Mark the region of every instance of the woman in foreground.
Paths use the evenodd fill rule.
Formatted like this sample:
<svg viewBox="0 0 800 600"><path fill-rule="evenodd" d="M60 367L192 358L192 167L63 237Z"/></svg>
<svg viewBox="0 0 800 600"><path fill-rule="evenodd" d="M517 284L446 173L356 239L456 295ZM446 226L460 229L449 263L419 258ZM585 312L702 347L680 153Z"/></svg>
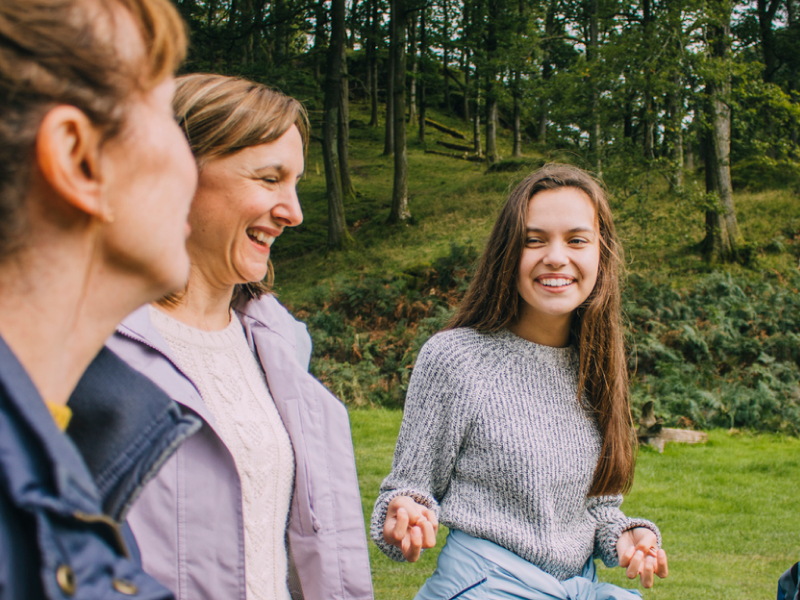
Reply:
<svg viewBox="0 0 800 600"><path fill-rule="evenodd" d="M188 274L187 217L197 178L196 165L172 114L173 75L187 48L184 27L168 0L3 0L0 4L0 392L0 599L118 598L130 595L151 599L173 597L131 559L120 523L127 507L149 477L199 423L181 416L173 402L147 380L101 347L122 318L140 305L184 286ZM103 429L78 431L75 439L94 444L95 436L108 435L115 443L98 448L92 459L99 467L113 465L102 480L94 480L87 464L63 432L71 418L67 399L98 351L97 365L85 383L99 376L116 380L102 407L86 406L88 414L104 414Z"/></svg>
<svg viewBox="0 0 800 600"><path fill-rule="evenodd" d="M372 599L370 571L348 416L345 407L307 372L311 344L305 326L294 320L271 293L270 248L284 230L303 221L295 186L304 171L304 147L309 138L305 111L297 101L252 82L223 76L198 74L179 77L175 108L199 166L199 183L189 219L192 229L188 244L192 270L186 290L154 305L141 309L125 320L107 346L169 393L188 412L201 416L205 426L179 450L137 501L129 520L142 552L144 568L184 599L245 599Z"/></svg>
<svg viewBox="0 0 800 600"><path fill-rule="evenodd" d="M651 587L654 575L667 576L667 562L655 524L627 517L618 509L634 475L634 454L620 313L619 273L621 253L606 196L598 183L582 170L567 165L548 165L529 176L512 192L495 225L473 281L448 330L435 335L421 350L411 380L392 470L383 483L373 514L371 534L378 546L393 559L416 561L422 548L433 548L439 521L451 529L436 570L417 595L417 599L452 598L565 598L629 599L640 594L597 582L593 559L601 558L607 566L622 565L630 579L640 575L643 586Z"/></svg>

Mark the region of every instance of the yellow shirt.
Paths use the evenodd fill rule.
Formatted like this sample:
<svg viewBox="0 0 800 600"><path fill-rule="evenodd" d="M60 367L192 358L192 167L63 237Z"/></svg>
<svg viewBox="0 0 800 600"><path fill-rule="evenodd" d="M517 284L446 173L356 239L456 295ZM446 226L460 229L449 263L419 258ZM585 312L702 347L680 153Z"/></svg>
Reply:
<svg viewBox="0 0 800 600"><path fill-rule="evenodd" d="M44 402L51 413L57 426L61 431L65 431L72 417L72 411L68 406L56 404L46 401Z"/></svg>

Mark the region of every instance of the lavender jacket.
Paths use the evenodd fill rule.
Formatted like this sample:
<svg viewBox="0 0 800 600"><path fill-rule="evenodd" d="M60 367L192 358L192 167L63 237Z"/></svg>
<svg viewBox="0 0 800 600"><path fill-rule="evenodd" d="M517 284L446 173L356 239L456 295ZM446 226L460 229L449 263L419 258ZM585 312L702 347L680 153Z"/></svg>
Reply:
<svg viewBox="0 0 800 600"><path fill-rule="evenodd" d="M235 313L243 324L251 349L255 349L268 381L268 385L293 446L296 466L294 490L287 533L290 549L290 569L293 560L305 600L373 600L366 536L347 411L343 404L307 372L308 333L273 296L265 296L237 307ZM127 518L140 547L145 571L174 591L177 600L246 599L244 532L240 481L232 455L219 437L214 420L189 377L180 370L166 342L150 320L147 306L129 315L106 345L138 371L149 377L186 410L204 420L201 430L181 446L146 487Z"/></svg>

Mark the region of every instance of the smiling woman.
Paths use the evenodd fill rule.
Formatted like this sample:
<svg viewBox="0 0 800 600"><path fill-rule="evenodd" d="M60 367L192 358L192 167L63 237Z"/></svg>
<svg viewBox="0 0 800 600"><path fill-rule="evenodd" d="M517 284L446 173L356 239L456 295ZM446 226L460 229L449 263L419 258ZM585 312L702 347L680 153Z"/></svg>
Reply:
<svg viewBox="0 0 800 600"><path fill-rule="evenodd" d="M496 222L468 292L447 329L431 338L420 351L409 386L391 474L384 480L372 515L371 535L378 546L392 559L416 561L422 549L434 547L439 521L451 529L434 573L415 597L419 600L496 598L591 597L606 600L631 600L640 594L598 582L593 559L600 558L609 566L622 565L630 579L639 576L645 588L652 586L654 576L667 576L667 560L656 525L646 520L627 518L620 509L622 495L631 484L634 461L620 312L619 283L619 248L608 202L601 186L587 173L567 165L548 165L530 175L512 192Z"/></svg>
<svg viewBox="0 0 800 600"><path fill-rule="evenodd" d="M187 246L192 269L186 289L128 317L108 343L114 352L170 393L186 413L199 415L204 426L163 469L133 507L129 521L140 546L145 570L192 600L235 598L287 600L291 598L372 600L368 555L347 412L344 406L307 372L311 345L305 326L294 320L269 292L272 278L269 253L283 231L303 222L296 186L303 173L308 126L304 109L297 101L251 81L201 73L178 79L175 108L199 166L199 183L189 216L191 231Z"/></svg>

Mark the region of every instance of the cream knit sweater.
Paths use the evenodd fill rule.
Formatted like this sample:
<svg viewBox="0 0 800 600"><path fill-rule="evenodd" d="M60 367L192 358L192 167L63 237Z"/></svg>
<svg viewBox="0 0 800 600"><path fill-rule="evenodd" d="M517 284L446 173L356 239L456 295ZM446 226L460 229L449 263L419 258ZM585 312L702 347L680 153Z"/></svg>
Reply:
<svg viewBox="0 0 800 600"><path fill-rule="evenodd" d="M182 369L193 381L215 421L216 429L233 457L241 480L245 534L246 581L248 600L290 600L287 584L287 556L285 537L295 470L293 451L289 437L272 399L263 370L248 345L241 322L234 316L229 326L222 331L208 332L188 326L151 307L151 319L165 339Z"/></svg>

